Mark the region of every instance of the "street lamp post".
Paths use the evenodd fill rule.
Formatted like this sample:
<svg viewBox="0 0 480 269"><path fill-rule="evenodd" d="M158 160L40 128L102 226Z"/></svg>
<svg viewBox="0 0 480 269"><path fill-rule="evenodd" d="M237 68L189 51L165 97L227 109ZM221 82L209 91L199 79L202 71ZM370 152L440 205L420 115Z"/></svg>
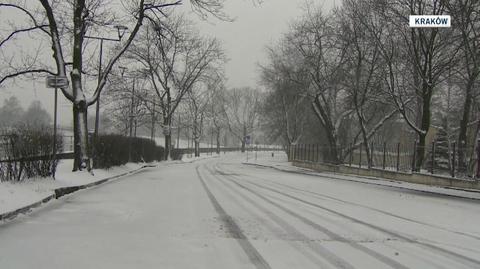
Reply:
<svg viewBox="0 0 480 269"><path fill-rule="evenodd" d="M133 78L133 84L131 98L131 103L129 119L129 162L133 161L132 160L131 158L132 142L132 132L134 113L134 108L135 84L136 80L137 79Z"/></svg>
<svg viewBox="0 0 480 269"><path fill-rule="evenodd" d="M129 117L129 162L133 161L132 160L132 155L131 157L132 150L132 146L133 126L133 121L136 116L134 111L135 107L135 90L137 79L138 78L134 75L130 77L133 79L132 86L131 97L131 101ZM122 79L124 78L124 72L129 69L120 65ZM144 72L148 72L150 70L146 69L142 69L141 71ZM146 76L145 73L140 77L143 78Z"/></svg>
<svg viewBox="0 0 480 269"><path fill-rule="evenodd" d="M101 37L89 36L85 36L85 38L89 39L100 40L99 62L98 73L98 78L97 82L99 86L101 78L102 73L103 43L104 41L119 42L121 41L123 36L128 28L125 26L119 25L115 25L117 26L113 26L117 29L118 38L109 38ZM100 95L99 93L96 103L95 125L94 134L94 141L96 141L98 136L99 124L99 119L100 99ZM94 155L94 159L95 161L95 157Z"/></svg>

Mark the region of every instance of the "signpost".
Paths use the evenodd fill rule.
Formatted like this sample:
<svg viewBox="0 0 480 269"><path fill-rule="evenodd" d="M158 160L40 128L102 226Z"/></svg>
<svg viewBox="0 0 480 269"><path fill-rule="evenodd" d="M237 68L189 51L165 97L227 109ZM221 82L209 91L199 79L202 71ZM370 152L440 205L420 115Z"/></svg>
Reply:
<svg viewBox="0 0 480 269"><path fill-rule="evenodd" d="M69 82L68 81L67 77L61 76L47 76L46 83L47 88L53 88L55 89L54 98L54 123L53 144L53 159L54 163L56 161L57 141L56 142L57 136L57 107L58 93L57 89L60 88L67 87ZM53 177L55 177L55 171L56 170L52 171Z"/></svg>

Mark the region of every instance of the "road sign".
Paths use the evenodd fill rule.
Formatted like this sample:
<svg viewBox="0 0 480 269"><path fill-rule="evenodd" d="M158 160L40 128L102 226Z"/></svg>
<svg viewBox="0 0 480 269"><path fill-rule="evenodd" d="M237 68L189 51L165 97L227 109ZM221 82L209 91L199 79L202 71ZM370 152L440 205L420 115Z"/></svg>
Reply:
<svg viewBox="0 0 480 269"><path fill-rule="evenodd" d="M244 140L246 145L250 145L251 143L251 137L252 136L248 135L244 137Z"/></svg>
<svg viewBox="0 0 480 269"><path fill-rule="evenodd" d="M48 88L62 88L68 86L69 83L67 77L59 76L47 76L46 83Z"/></svg>

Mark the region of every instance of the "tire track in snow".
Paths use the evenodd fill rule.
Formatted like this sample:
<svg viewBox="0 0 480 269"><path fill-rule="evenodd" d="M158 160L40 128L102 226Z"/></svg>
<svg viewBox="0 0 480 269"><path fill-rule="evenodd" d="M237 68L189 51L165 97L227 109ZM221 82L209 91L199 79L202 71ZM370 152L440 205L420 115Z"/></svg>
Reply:
<svg viewBox="0 0 480 269"><path fill-rule="evenodd" d="M252 205L256 207L272 219L276 223L281 227L289 234L293 235L298 238L304 243L306 243L306 246L312 250L318 255L324 259L337 268L347 268L351 269L355 268L355 267L343 259L336 255L326 248L318 244L310 242L312 240L299 231L294 227L268 209L257 203L247 196L237 191L218 176L216 175L217 173L209 168L205 167L216 179L232 192L236 194ZM309 256L306 252L300 251L304 256ZM318 264L319 268L323 268L322 264Z"/></svg>
<svg viewBox="0 0 480 269"><path fill-rule="evenodd" d="M286 188L292 190L306 194L311 197L325 198L350 205L352 205L363 208L367 209L399 219L410 222L427 226L428 227L434 228L453 233L464 236L469 237L476 240L480 240L480 236L478 236L467 233L456 231L451 230L437 225L424 222L405 217L372 207L336 198L331 196L294 187L287 184L280 183L258 177L254 177L263 181L268 184L269 183Z"/></svg>
<svg viewBox="0 0 480 269"><path fill-rule="evenodd" d="M197 164L196 168L196 172L203 187L209 199L220 218L224 223L227 228L229 233L233 235L236 240L244 251L254 266L258 269L271 269L270 265L266 261L257 250L246 237L241 230L238 225L231 216L226 213L226 212L216 199L215 197L206 184L199 170L199 166Z"/></svg>
<svg viewBox="0 0 480 269"><path fill-rule="evenodd" d="M276 207L294 217L298 219L304 223L326 234L334 240L338 241L343 242L360 251L393 268L400 269L409 269L406 266L384 255L353 241L351 241L341 235L337 234L305 217L300 215L268 198L267 198L256 191L244 185L237 182L234 178L238 178L230 175L225 175L225 178L239 187L246 190L262 200Z"/></svg>
<svg viewBox="0 0 480 269"><path fill-rule="evenodd" d="M469 266L474 266L474 268L480 268L480 261L463 255L440 247L434 245L426 242L421 242L402 235L397 233L378 226L344 214L334 210L325 207L315 203L310 202L292 195L285 193L281 191L246 180L239 178L243 181L253 185L259 188L265 189L305 204L318 208L336 215L347 219L356 223L361 224L372 229L385 233L391 236L396 237L405 241L409 243L416 244L420 245L429 249L439 252L456 260L463 264L468 265L464 262L467 262Z"/></svg>

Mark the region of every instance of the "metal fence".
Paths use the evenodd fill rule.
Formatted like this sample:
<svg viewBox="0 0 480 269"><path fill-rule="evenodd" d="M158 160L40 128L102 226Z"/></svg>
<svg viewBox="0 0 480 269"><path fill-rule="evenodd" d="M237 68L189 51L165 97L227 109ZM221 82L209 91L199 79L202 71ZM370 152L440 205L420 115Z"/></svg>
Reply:
<svg viewBox="0 0 480 269"><path fill-rule="evenodd" d="M271 146L267 145L263 145L259 146L254 145L252 146L245 147L245 151L252 152L256 152L277 151L285 151L287 147L277 145ZM194 148L182 148L178 149L172 149L172 155L176 155L190 157L194 156L195 150ZM199 149L200 154L212 155L217 153L217 148L215 147L204 147ZM219 151L218 153L235 152L239 152L242 150L241 147L220 147Z"/></svg>
<svg viewBox="0 0 480 269"><path fill-rule="evenodd" d="M364 144L353 146L332 148L324 145L314 144L303 144L291 145L287 150L289 161L302 161L333 164L341 164L353 167L388 170L403 172L414 172L427 173L455 177L475 177L477 173L477 164L478 160L474 148L458 147L456 143L433 142L430 144L426 145L423 151L423 162L419 157L422 150L416 143L409 144L393 143L370 143L367 148Z"/></svg>

